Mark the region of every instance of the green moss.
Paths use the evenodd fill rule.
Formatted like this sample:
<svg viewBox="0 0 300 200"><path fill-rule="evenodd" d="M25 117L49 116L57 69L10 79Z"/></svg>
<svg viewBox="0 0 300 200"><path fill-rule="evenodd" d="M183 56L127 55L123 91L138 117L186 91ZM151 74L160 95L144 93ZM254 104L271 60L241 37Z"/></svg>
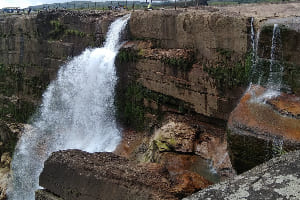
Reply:
<svg viewBox="0 0 300 200"><path fill-rule="evenodd" d="M213 67L208 67L204 66L204 71L206 71L213 78L217 81L217 84L219 88L227 87L228 88L232 88L238 86L244 86L248 85L250 77L252 64L252 58L251 53L248 53L244 62L243 63L241 62L237 63L234 67L230 67L221 62L219 66ZM227 56L230 54L226 54Z"/></svg>
<svg viewBox="0 0 300 200"><path fill-rule="evenodd" d="M82 38L86 36L87 35L83 32L77 30L71 29L67 29L64 31L64 35L70 35L77 36Z"/></svg>
<svg viewBox="0 0 300 200"><path fill-rule="evenodd" d="M168 57L162 58L162 63L163 63L170 66L180 70L183 71L190 71L192 67L195 62L195 59L193 55L191 57L187 58L181 58L183 57L175 58L174 57L170 58Z"/></svg>
<svg viewBox="0 0 300 200"><path fill-rule="evenodd" d="M169 151L171 151L171 148L167 145L169 144L160 140L155 140L153 141L154 143L157 147L160 152Z"/></svg>
<svg viewBox="0 0 300 200"><path fill-rule="evenodd" d="M145 116L146 113L151 113L157 116L157 120L161 120L164 114L162 110L162 106L166 106L175 110L182 113L189 113L191 110L191 105L176 98L152 91L147 88L136 82L131 82L126 86L124 90L117 92L115 100L116 111L117 118L123 123L127 126L134 128L138 130L144 130L147 122ZM147 107L143 103L147 101L150 102L155 102L158 108L154 110L153 108Z"/></svg>
<svg viewBox="0 0 300 200"><path fill-rule="evenodd" d="M25 101L19 101L15 103L13 103L9 101L1 99L0 102L0 117L1 119L5 119L7 121L13 121L22 123L26 123L30 117L34 114L36 107L33 103Z"/></svg>
<svg viewBox="0 0 300 200"><path fill-rule="evenodd" d="M138 51L130 48L124 48L120 50L117 56L118 61L122 64L122 63L137 62L140 56Z"/></svg>
<svg viewBox="0 0 300 200"><path fill-rule="evenodd" d="M63 24L62 25L60 21L56 20L51 20L50 22L51 26L55 29L51 31L50 30L49 37L51 39L58 39L62 36L63 36L66 29L66 28Z"/></svg>
<svg viewBox="0 0 300 200"><path fill-rule="evenodd" d="M138 84L131 83L126 87L125 94L119 94L115 100L115 103L117 111L117 116L125 125L130 126L138 130L143 130L144 128L144 116L145 112L143 104L143 88Z"/></svg>
<svg viewBox="0 0 300 200"><path fill-rule="evenodd" d="M223 56L227 59L229 60L229 58L230 60L234 52L233 51L229 49L217 48L216 50L219 54Z"/></svg>

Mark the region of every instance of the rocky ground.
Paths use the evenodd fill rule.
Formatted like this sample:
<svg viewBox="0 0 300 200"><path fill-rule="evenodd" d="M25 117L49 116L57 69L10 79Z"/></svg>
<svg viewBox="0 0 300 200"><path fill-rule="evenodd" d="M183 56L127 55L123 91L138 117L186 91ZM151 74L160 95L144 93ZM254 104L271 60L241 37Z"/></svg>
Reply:
<svg viewBox="0 0 300 200"><path fill-rule="evenodd" d="M166 167L171 174L195 173L205 177L212 182L216 182L233 176L235 173L232 167L227 149L227 143L224 129L218 128L187 116L180 116L171 114L163 120L162 126L157 128L153 133L146 132L140 133L130 130L125 130L123 133L123 139L122 141L115 151L115 153L138 163L158 163Z"/></svg>
<svg viewBox="0 0 300 200"><path fill-rule="evenodd" d="M141 164L137 165L125 158L120 157L111 153L89 153L76 150L54 152L46 162L40 177L40 185L49 190L56 195L65 199L101 199L105 200L114 199L178 199L181 197L193 192L194 190L188 191L185 187L196 185L200 190L212 184L200 176L196 176L192 174L184 174L183 176L171 177L166 168L159 164L152 163L146 164ZM185 189L185 193L181 193Z"/></svg>
<svg viewBox="0 0 300 200"><path fill-rule="evenodd" d="M260 199L269 200L277 199L286 200L295 200L300 199L300 172L299 174L300 162L299 158L300 154L300 150L299 151L291 152L278 158L275 158L255 168L232 179L215 185L184 199L185 200L216 199L214 200L239 200L237 199L254 200Z"/></svg>

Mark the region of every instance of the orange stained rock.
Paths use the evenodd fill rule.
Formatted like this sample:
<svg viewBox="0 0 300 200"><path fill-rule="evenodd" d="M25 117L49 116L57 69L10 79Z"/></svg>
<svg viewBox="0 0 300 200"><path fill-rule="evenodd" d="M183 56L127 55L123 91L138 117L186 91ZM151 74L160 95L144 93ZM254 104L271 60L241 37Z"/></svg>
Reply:
<svg viewBox="0 0 300 200"><path fill-rule="evenodd" d="M198 174L193 172L187 171L185 171L185 172L177 176L175 182L177 183L175 187L172 189L176 192L180 192L180 193L184 192L186 194L190 194L194 192L205 188L212 184L212 183L207 180Z"/></svg>
<svg viewBox="0 0 300 200"><path fill-rule="evenodd" d="M236 108L231 114L229 121L229 126L232 126L244 129L250 130L259 136L265 136L269 134L277 136L282 136L284 139L293 141L300 142L300 119L293 117L281 114L278 110L286 110L292 113L298 113L300 106L299 101L295 101L296 97L289 97L288 95L284 94L274 99L269 100L269 102L272 102L273 106L267 105L269 104L258 103L250 101L253 94L259 94L263 91L260 87L256 88L252 88L245 94Z"/></svg>
<svg viewBox="0 0 300 200"><path fill-rule="evenodd" d="M290 115L294 117L300 117L300 97L299 97L292 95L284 94L274 99L269 100L268 103L273 106L274 110L275 109L282 114L285 114Z"/></svg>

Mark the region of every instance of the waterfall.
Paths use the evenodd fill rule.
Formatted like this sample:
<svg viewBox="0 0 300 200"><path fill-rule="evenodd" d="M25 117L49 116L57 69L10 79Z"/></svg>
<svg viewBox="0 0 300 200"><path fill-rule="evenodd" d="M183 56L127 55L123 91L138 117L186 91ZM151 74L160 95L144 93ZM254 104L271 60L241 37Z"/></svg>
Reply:
<svg viewBox="0 0 300 200"><path fill-rule="evenodd" d="M79 56L75 58L59 70L57 79L51 83L43 95L43 99L42 104L36 117L32 120L31 129L24 132L18 143L13 157L12 166L12 180L9 186L8 193L9 199L20 200L33 200L35 190L39 189L38 178L42 170L44 162L52 152L65 149L79 149L90 152L103 151L113 151L120 140L120 134L115 122L113 102L114 96L114 89L117 78L116 77L114 62L116 55L120 47L120 36L126 25L129 18L129 14L115 21L111 25L103 48L87 49Z"/></svg>
<svg viewBox="0 0 300 200"><path fill-rule="evenodd" d="M267 86L267 88L279 92L281 88L282 76L283 70L283 66L277 61L280 61L281 57L281 46L280 29L277 24L274 24L272 40L271 52L270 59L270 71Z"/></svg>
<svg viewBox="0 0 300 200"><path fill-rule="evenodd" d="M278 24L274 24L273 28L272 41L270 57L269 73L268 74L267 80L262 83L263 73L263 68L260 70L258 69L259 65L259 59L256 54L256 58L252 68L253 68L252 73L252 77L257 76L258 76L257 85L262 85L267 89L264 93L257 97L254 95L252 99L252 102L260 103L264 103L269 99L270 99L279 95L282 87L283 66L280 62L282 58L282 49L280 32L280 28ZM252 44L253 49L255 47L256 51L254 52L257 52L257 47L259 35L259 32L256 41L256 47ZM253 82L251 82L250 87L252 83Z"/></svg>
<svg viewBox="0 0 300 200"><path fill-rule="evenodd" d="M248 89L252 87L250 86L254 83L259 82L257 81L259 78L260 74L258 68L258 57L257 59L258 44L260 32L258 29L257 34L255 34L254 23L254 19L255 18L251 17L251 37L252 55L252 62L250 78L250 85Z"/></svg>

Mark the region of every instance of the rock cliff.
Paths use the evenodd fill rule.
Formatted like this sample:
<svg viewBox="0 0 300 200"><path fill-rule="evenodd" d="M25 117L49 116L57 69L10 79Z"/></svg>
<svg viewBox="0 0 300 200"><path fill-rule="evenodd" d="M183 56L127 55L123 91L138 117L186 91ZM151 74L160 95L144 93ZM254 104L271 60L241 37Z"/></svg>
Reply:
<svg viewBox="0 0 300 200"><path fill-rule="evenodd" d="M284 62L287 67L284 72L284 83L288 86L285 92L297 99L299 95L299 58L295 52L299 52L299 29L289 21L296 19L299 3L275 5L259 5L256 9L248 5L232 7L206 7L201 9L139 11L133 12L130 20L128 41L119 52L116 64L119 81L116 91L115 105L119 121L125 127L124 138L116 153L127 158L131 161L109 154L98 154L94 157L78 151L74 151L74 161L69 156L66 163L60 158L59 162L47 162L57 168L65 167L62 171L72 174L76 168L76 163L88 160L86 168L75 171L80 179L90 178L108 188L93 173L98 173L97 167L93 166L93 159L116 160L105 163L109 166L113 166L121 160L124 165L117 165L115 169L118 173L130 171L142 179L150 168L160 169L159 165L177 178L171 180L180 183L173 188L185 195L203 187L197 166L204 160L211 164L219 174L232 175L232 169L227 150L226 125L228 118L230 127L234 120L229 115L239 102L251 78L252 55L251 34L251 17L254 16L254 28L256 33L260 30L260 38L258 42L258 56L262 59L264 69L269 67L272 27L275 22L282 25L283 35ZM42 12L37 15L22 15L0 16L0 99L1 103L0 118L7 122L26 122L39 104L43 93L49 82L55 78L58 67L70 58L79 54L84 48L102 45L108 26L113 19L123 13L92 11L58 11L56 12ZM120 175L112 180L110 186L131 196L142 198L138 188L150 195L169 195L169 188L163 188L168 192L157 193L158 187L148 190L145 185L127 184L128 177L119 182ZM280 98L268 102L273 116L277 116L278 112L298 119L298 103L292 102L296 109L285 108L290 102ZM232 131L230 137L231 156L232 160L243 157L243 153L237 155L234 151L241 144L247 155L253 155L256 140L249 140L249 149L241 142L244 136ZM59 196L70 198L80 194L71 189L76 187L69 178L68 186L70 190L63 188ZM14 145L18 136L6 137L9 132L1 133L1 140L13 139L4 151L0 145L1 153L13 151L10 144ZM56 181L45 176L41 176L41 184L53 192L58 189L49 183ZM45 191L40 191L36 194L38 199L60 199ZM250 123L244 116L252 116L247 112L243 114L232 112L246 125ZM149 163L139 169L130 162L157 162L157 165ZM111 174L102 174L100 178L109 181ZM244 169L252 167L262 161L253 164L248 163ZM170 196L178 198L178 193L174 194L172 189ZM252 129L243 125L242 132ZM249 105L245 103L238 106L245 108ZM129 187L135 188L134 194L130 192ZM176 163L181 163L180 167L174 167ZM150 180L160 181L151 176ZM60 177L57 181L66 182ZM121 188L116 183L124 184ZM264 126L254 130L260 131ZM8 130L4 124L3 130Z"/></svg>

